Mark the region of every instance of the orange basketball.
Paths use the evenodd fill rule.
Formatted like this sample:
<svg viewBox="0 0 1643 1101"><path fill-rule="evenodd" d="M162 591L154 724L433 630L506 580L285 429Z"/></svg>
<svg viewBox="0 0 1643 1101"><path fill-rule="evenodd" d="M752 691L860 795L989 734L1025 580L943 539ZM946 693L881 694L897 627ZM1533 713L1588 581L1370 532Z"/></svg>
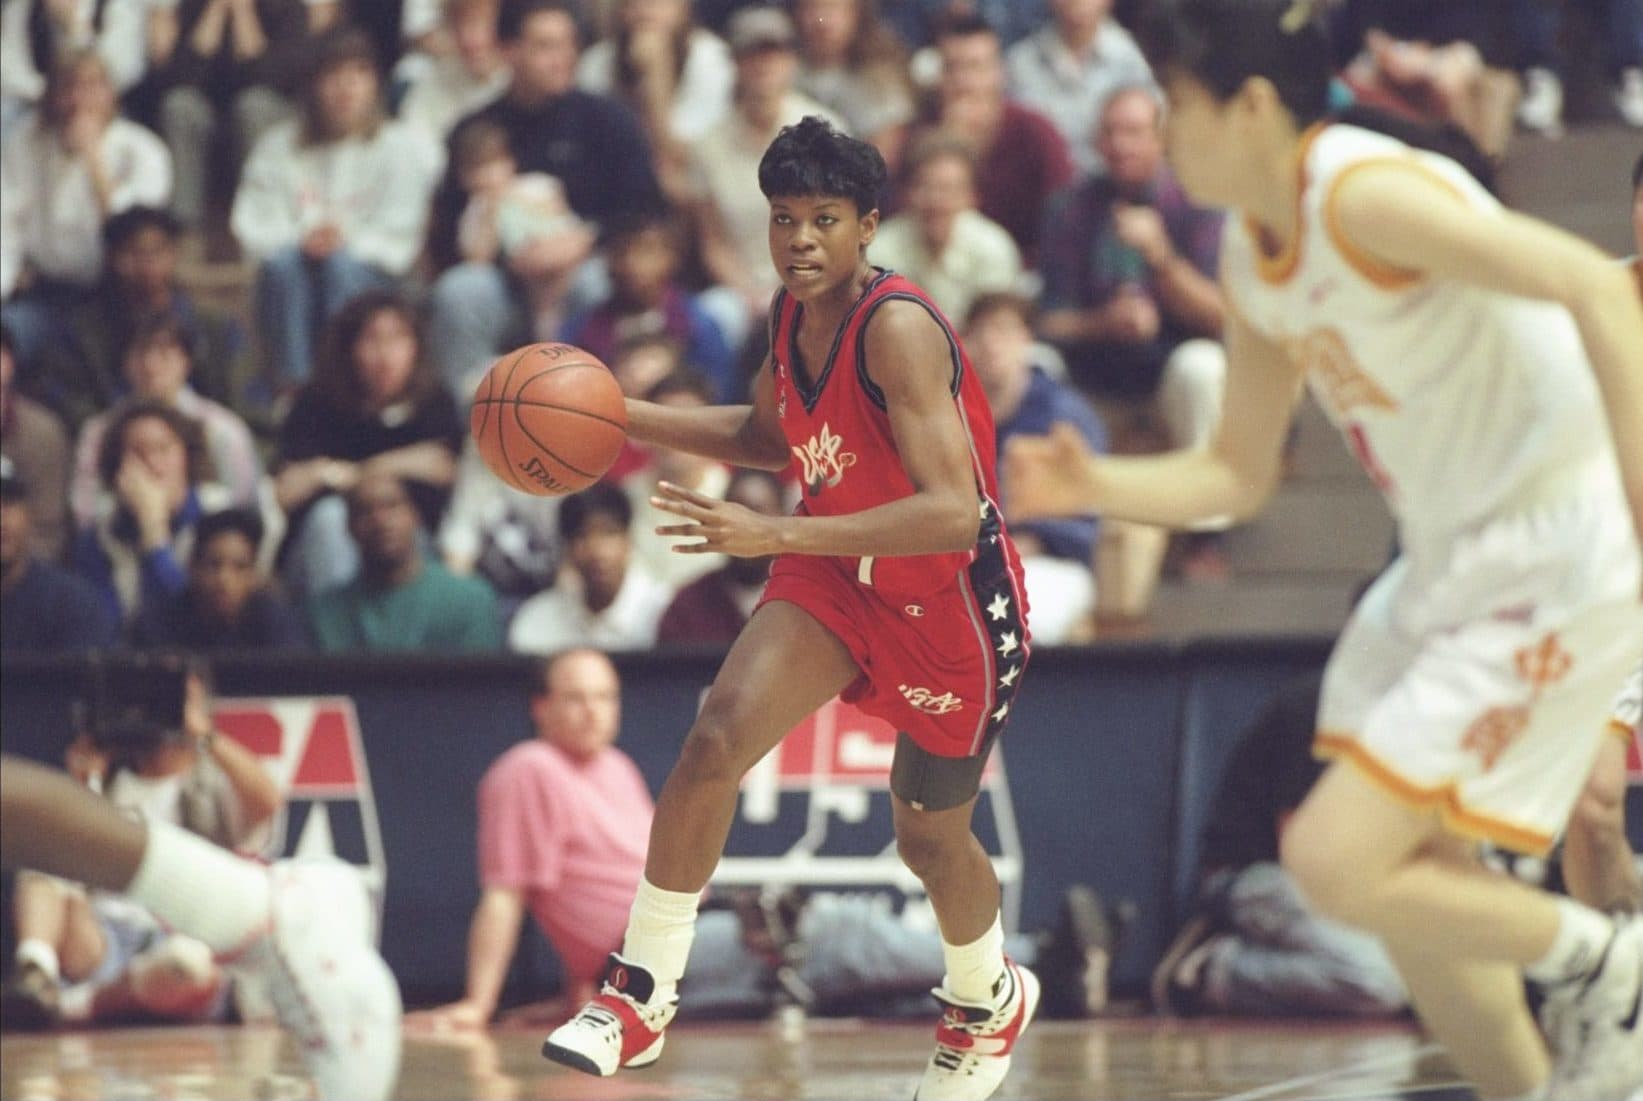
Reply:
<svg viewBox="0 0 1643 1101"><path fill-rule="evenodd" d="M622 392L610 370L595 356L578 347L560 343L529 344L501 357L491 366L476 390L470 416L470 430L485 465L508 485L536 496L555 496L582 490L599 479L617 458L626 437L627 420Z"/></svg>

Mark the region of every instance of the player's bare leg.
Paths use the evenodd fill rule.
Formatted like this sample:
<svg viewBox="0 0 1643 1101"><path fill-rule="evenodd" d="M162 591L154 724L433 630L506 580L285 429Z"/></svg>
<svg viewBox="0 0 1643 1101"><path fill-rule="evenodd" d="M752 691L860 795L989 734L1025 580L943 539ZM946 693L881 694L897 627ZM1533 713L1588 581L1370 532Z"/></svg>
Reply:
<svg viewBox="0 0 1643 1101"><path fill-rule="evenodd" d="M1605 990L1627 986L1621 996L1632 997L1639 928L1621 926L1574 900L1557 898L1468 861L1460 862L1433 814L1402 803L1346 762L1327 771L1290 824L1283 841L1283 861L1316 907L1325 914L1377 934L1399 962L1440 959L1514 967L1540 982L1583 991L1601 974ZM1486 1098L1529 1096L1546 1085L1546 1056L1520 994L1504 1005L1505 983L1485 969L1456 967L1441 995L1442 975L1405 976L1422 1017ZM1631 1073L1621 1064L1639 1057L1623 1040L1605 1066L1613 1073ZM1495 1029L1477 1029L1479 1018L1496 1021Z"/></svg>
<svg viewBox="0 0 1643 1101"><path fill-rule="evenodd" d="M126 892L168 924L266 977L282 1023L294 1036L323 1098L363 1101L388 1096L396 1079L399 1059L400 1000L395 981L370 943L371 916L368 897L357 872L336 862L282 862L266 869L166 823L143 824L127 817L61 773L7 755L0 760L0 858L5 865L32 868L108 890Z"/></svg>
<svg viewBox="0 0 1643 1101"><path fill-rule="evenodd" d="M551 1033L542 1051L549 1059L592 1074L609 1075L621 1067L645 1066L659 1057L694 933L699 895L720 860L734 816L741 777L803 719L850 684L860 672L843 643L811 615L790 602L774 601L761 606L732 645L657 800L644 877L637 892L621 954L613 957L600 993L567 1023Z"/></svg>
<svg viewBox="0 0 1643 1101"><path fill-rule="evenodd" d="M1594 908L1608 912L1637 912L1643 905L1643 885L1625 829L1626 743L1617 737L1605 735L1590 777L1570 820L1564 841L1563 866L1565 884L1572 895Z"/></svg>

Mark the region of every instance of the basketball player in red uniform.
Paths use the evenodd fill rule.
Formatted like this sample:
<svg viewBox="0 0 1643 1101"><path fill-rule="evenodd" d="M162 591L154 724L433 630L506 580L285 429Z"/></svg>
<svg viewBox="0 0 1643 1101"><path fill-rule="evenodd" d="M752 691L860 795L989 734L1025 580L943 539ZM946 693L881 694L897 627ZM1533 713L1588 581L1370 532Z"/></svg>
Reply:
<svg viewBox="0 0 1643 1101"><path fill-rule="evenodd" d="M781 131L760 162L760 186L770 203L769 247L783 286L771 304L771 349L748 405L688 409L629 401L629 432L635 439L742 465L780 470L795 462L803 483L803 500L792 516L770 517L664 483L651 503L681 520L657 530L682 539L677 552L777 557L764 598L727 656L658 800L646 866L621 951L612 955L602 992L544 1044L547 1058L601 1076L658 1058L692 938L699 896L723 852L743 775L808 714L838 693L900 730L891 779L898 852L926 888L942 933L946 962L936 1047L916 1096L925 1099L985 1099L1003 1079L1014 1043L1037 1007L1038 980L1003 956L997 876L969 824L986 756L1007 720L1029 652L1021 565L997 509L993 423L982 390L949 323L916 285L866 262L886 167L876 151L811 117Z"/></svg>

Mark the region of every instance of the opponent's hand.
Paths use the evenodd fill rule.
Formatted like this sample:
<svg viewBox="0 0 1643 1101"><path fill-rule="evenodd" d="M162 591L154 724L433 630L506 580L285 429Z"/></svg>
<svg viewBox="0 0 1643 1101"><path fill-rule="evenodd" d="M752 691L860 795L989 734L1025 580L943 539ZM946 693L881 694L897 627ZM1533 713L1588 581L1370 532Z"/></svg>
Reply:
<svg viewBox="0 0 1643 1101"><path fill-rule="evenodd" d="M1100 457L1091 450L1082 434L1072 425L1061 423L1054 426L1048 436L1016 436L1007 443L1003 466L1006 513L1011 523L1036 519L1086 515L1099 510L1101 490L1099 471Z"/></svg>
<svg viewBox="0 0 1643 1101"><path fill-rule="evenodd" d="M741 505L713 498L671 483L661 482L650 500L651 506L687 519L690 523L660 526L655 529L657 534L671 537L698 538L700 542L676 543L671 548L674 552L692 554L719 553L737 557L761 557L781 552L780 523L784 518L757 513Z"/></svg>

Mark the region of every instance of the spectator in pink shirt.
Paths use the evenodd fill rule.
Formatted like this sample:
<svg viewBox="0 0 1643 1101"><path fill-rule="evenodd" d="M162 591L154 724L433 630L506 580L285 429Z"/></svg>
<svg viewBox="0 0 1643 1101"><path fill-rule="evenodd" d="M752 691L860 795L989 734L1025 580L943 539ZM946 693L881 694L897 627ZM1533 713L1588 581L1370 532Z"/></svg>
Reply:
<svg viewBox="0 0 1643 1101"><path fill-rule="evenodd" d="M574 648L543 661L541 692L530 699L530 714L537 736L508 750L488 769L478 788L478 850L481 894L469 928L465 994L461 1000L407 1017L407 1025L460 1030L484 1029L495 1012L527 911L559 954L567 980L566 1013L591 996L608 957L620 944L643 867L653 813L650 791L632 759L614 745L620 726L620 681L610 659L596 650ZM787 912L782 937L801 937L807 947L791 988L813 998L820 1010L850 1006L867 993L920 995L940 980L944 965L936 933L910 927L865 896L816 896L801 913ZM704 913L686 980L693 983L693 1011L714 1015L757 1014L771 1009L782 945L759 940L774 935L752 913L744 935L744 919L728 909L712 909ZM1088 888L1074 888L1056 931L1036 938L1010 937L1012 958L1043 959L1062 980L1046 993L1048 1011L1083 1017L1104 999L1104 957L1110 946L1098 903Z"/></svg>

